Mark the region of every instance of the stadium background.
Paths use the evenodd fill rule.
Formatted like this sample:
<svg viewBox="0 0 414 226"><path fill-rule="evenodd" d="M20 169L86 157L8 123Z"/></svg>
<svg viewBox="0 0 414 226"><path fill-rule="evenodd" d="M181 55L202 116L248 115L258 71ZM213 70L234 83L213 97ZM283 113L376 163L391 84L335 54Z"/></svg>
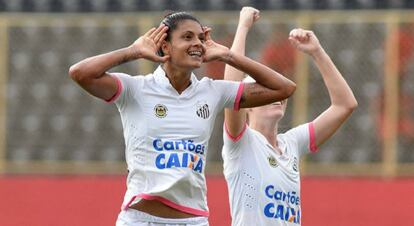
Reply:
<svg viewBox="0 0 414 226"><path fill-rule="evenodd" d="M127 46L151 26L157 25L167 9L193 11L203 23L213 27L213 39L228 45L236 28L239 10L246 4L262 10L261 18L249 34L246 53L252 58L263 60L272 40L283 40L292 27L302 27L314 30L321 42L351 86L360 106L332 139L321 147L318 154L306 157L301 163L302 185L303 225L411 225L414 221L411 210L414 206L414 150L414 66L413 62L414 34L414 0L311 0L205 0L22 0L0 0L0 225L114 225L125 188L126 171L121 123L116 108L88 95L74 84L67 74L69 66L83 58ZM309 58L280 46L278 55L271 55L270 59L289 60L282 67L292 74L298 86L296 93L290 100L287 115L282 124L282 130L312 119L328 106L329 100L320 76ZM222 174L220 151L222 118L218 118L208 156L207 172L212 226L229 225L227 190ZM126 63L113 70L133 74L146 74L157 65L143 61ZM212 68L219 64L198 69L197 75L202 76L208 72L220 78Z"/></svg>

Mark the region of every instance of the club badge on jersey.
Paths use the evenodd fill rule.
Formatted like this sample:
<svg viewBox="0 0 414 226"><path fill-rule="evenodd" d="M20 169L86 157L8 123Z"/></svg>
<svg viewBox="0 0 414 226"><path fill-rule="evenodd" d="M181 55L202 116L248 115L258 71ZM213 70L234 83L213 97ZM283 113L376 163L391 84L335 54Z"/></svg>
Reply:
<svg viewBox="0 0 414 226"><path fill-rule="evenodd" d="M155 105L154 109L155 115L159 118L163 118L167 116L168 109L165 105L161 104L156 104L158 105Z"/></svg>
<svg viewBox="0 0 414 226"><path fill-rule="evenodd" d="M278 166L278 163L275 157L271 156L269 156L268 159L268 161L270 165L271 166L275 168Z"/></svg>
<svg viewBox="0 0 414 226"><path fill-rule="evenodd" d="M197 108L196 112L197 116L201 118L206 119L208 118L210 114L209 107L207 103L202 104L198 103L200 104L197 104Z"/></svg>

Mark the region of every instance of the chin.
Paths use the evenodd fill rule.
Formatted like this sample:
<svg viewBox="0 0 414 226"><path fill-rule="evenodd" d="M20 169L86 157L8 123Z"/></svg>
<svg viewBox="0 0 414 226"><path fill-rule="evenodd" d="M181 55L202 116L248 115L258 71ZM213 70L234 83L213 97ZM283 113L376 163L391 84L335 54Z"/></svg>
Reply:
<svg viewBox="0 0 414 226"><path fill-rule="evenodd" d="M188 66L192 69L197 69L201 67L202 66L202 62L197 62L199 63L192 63Z"/></svg>
<svg viewBox="0 0 414 226"><path fill-rule="evenodd" d="M198 63L195 65L195 68L200 68L202 66L202 62Z"/></svg>
<svg viewBox="0 0 414 226"><path fill-rule="evenodd" d="M283 112L275 112L270 116L273 118L277 120L279 120L283 118L284 114Z"/></svg>
<svg viewBox="0 0 414 226"><path fill-rule="evenodd" d="M180 64L179 67L184 68L186 68L188 70L193 70L197 69L201 67L201 63L187 63L183 64Z"/></svg>

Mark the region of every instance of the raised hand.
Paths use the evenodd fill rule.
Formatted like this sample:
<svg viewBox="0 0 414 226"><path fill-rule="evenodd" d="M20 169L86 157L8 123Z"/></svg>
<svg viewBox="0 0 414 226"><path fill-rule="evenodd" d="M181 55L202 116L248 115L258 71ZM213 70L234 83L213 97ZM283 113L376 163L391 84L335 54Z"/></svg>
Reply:
<svg viewBox="0 0 414 226"><path fill-rule="evenodd" d="M250 28L253 24L255 22L260 18L260 11L252 7L243 7L241 11L240 12L239 22L238 26L242 26L248 28Z"/></svg>
<svg viewBox="0 0 414 226"><path fill-rule="evenodd" d="M156 54L162 43L167 36L168 27L162 24L157 28L152 28L142 36L137 39L131 46L137 58L142 58L150 60L154 62L165 62L169 59L168 55L162 57Z"/></svg>
<svg viewBox="0 0 414 226"><path fill-rule="evenodd" d="M204 62L208 62L216 60L221 60L225 58L229 55L230 51L228 47L219 44L213 41L211 37L211 32L213 30L209 27L203 27L203 29L205 33L205 53L203 59Z"/></svg>
<svg viewBox="0 0 414 226"><path fill-rule="evenodd" d="M320 45L319 41L313 32L313 31L298 28L292 30L289 35L289 39L292 45L296 47L299 50L311 55L317 52L322 49L321 45Z"/></svg>

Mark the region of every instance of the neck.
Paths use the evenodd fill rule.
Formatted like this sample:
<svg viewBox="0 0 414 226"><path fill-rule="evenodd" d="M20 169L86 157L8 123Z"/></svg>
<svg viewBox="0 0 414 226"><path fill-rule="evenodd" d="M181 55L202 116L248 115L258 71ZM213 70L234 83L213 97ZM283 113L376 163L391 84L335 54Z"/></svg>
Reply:
<svg viewBox="0 0 414 226"><path fill-rule="evenodd" d="M180 69L170 64L166 64L162 65L162 69L163 68L170 83L177 91L180 95L191 83L191 79L190 81L191 75L191 71Z"/></svg>
<svg viewBox="0 0 414 226"><path fill-rule="evenodd" d="M278 124L277 122L270 122L267 120L256 120L252 119L254 120L250 120L249 127L261 133L273 147L273 148L277 150L277 145L278 147L276 136L277 138Z"/></svg>

